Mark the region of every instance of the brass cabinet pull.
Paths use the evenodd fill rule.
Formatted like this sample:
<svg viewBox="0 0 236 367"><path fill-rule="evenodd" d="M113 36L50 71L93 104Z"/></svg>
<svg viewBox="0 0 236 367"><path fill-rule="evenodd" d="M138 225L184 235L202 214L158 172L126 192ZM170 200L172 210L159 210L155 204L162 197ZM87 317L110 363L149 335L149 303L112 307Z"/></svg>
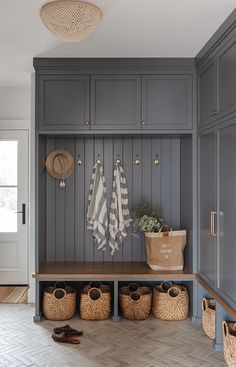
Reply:
<svg viewBox="0 0 236 367"><path fill-rule="evenodd" d="M211 226L210 231L212 236L216 236L215 220L215 218L217 213L216 211L212 211L210 212L211 218Z"/></svg>
<svg viewBox="0 0 236 367"><path fill-rule="evenodd" d="M94 121L91 121L90 124L91 125L93 126L95 123Z"/></svg>
<svg viewBox="0 0 236 367"><path fill-rule="evenodd" d="M142 125L144 126L148 124L147 123L146 121L142 121Z"/></svg>

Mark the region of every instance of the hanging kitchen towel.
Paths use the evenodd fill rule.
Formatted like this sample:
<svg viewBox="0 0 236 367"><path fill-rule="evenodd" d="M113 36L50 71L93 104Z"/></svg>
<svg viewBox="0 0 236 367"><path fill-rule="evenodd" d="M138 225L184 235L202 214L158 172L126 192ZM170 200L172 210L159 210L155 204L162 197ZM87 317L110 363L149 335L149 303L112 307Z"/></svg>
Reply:
<svg viewBox="0 0 236 367"><path fill-rule="evenodd" d="M106 242L106 232L108 229L108 215L107 211L106 188L106 184L104 175L102 167L100 163L96 163L93 168L89 191L88 205L87 220L87 229L92 230L94 238L98 246L98 249L101 249L105 250Z"/></svg>
<svg viewBox="0 0 236 367"><path fill-rule="evenodd" d="M119 245L121 245L123 241L127 234L127 230L132 220L130 216L128 205L128 193L126 181L123 168L119 163L116 163L114 168L113 179L113 184L111 204L109 218L109 233L110 231L109 245L111 249L111 255L113 255L116 250L119 250Z"/></svg>

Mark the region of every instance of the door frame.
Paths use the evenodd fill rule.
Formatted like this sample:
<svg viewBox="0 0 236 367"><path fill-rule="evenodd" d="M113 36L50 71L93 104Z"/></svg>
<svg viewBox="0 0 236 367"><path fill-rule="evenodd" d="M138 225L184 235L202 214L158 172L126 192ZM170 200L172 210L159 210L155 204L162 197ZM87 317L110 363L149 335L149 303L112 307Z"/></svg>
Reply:
<svg viewBox="0 0 236 367"><path fill-rule="evenodd" d="M34 183L33 179L34 175L32 171L34 168L34 147L31 145L34 140L34 133L32 133L32 125L30 119L18 120L8 120L2 119L0 122L0 131L19 131L25 130L28 134L28 150L29 154L28 161L28 173L29 171L28 180L28 213L29 217L28 222L28 275L28 281L29 291L28 295L29 303L34 302L35 297L34 295L35 291L34 282L31 275L34 271L35 266L35 262L34 253L35 253L34 246L35 246L34 239L35 235L34 234L34 211L33 207L34 197Z"/></svg>

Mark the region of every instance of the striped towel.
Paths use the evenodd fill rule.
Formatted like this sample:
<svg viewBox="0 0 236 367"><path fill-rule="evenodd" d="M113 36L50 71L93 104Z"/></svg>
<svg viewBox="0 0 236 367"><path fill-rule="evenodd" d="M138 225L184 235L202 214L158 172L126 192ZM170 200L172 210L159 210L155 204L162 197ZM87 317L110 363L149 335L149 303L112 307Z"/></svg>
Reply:
<svg viewBox="0 0 236 367"><path fill-rule="evenodd" d="M93 168L89 191L88 205L87 220L87 229L94 231L93 232L93 236L98 246L98 249L101 249L105 250L106 242L106 232L108 229L108 215L107 211L106 188L106 184L104 175L102 167L100 163L96 163Z"/></svg>
<svg viewBox="0 0 236 367"><path fill-rule="evenodd" d="M116 250L119 250L119 246L123 241L127 234L127 228L129 227L132 220L129 213L128 204L128 193L126 181L124 174L124 171L120 164L116 164L114 168L113 180L113 184L111 204L109 218L109 233L110 231L109 245L111 249L111 255L113 255Z"/></svg>

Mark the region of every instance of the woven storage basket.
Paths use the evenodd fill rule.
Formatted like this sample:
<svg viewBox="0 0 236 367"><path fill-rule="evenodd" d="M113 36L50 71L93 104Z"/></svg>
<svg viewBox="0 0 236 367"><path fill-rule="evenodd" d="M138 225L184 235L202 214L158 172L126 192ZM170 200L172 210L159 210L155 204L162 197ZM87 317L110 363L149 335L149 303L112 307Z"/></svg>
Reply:
<svg viewBox="0 0 236 367"><path fill-rule="evenodd" d="M130 292L128 287L123 287L119 289L119 294L120 304L121 308L123 317L130 320L144 320L148 318L151 311L152 297L152 292L150 287L138 287L138 291Z"/></svg>
<svg viewBox="0 0 236 367"><path fill-rule="evenodd" d="M90 285L89 285L84 287L81 293L80 302L80 315L81 319L88 320L104 320L109 318L111 313L111 293L109 285L102 285L98 288L92 287L91 289Z"/></svg>
<svg viewBox="0 0 236 367"><path fill-rule="evenodd" d="M162 320L182 320L188 318L189 300L188 292L186 288L182 286L176 286L174 285L166 291L163 291L161 286L155 286L153 290L153 302L152 309L154 316Z"/></svg>
<svg viewBox="0 0 236 367"><path fill-rule="evenodd" d="M202 323L203 329L206 335L211 339L215 339L215 325L216 313L215 309L216 305L216 301L213 299L209 299L203 298L202 303Z"/></svg>
<svg viewBox="0 0 236 367"><path fill-rule="evenodd" d="M236 323L231 323L223 321L222 325L223 339L224 351L224 355L225 363L226 361L228 367L236 367Z"/></svg>
<svg viewBox="0 0 236 367"><path fill-rule="evenodd" d="M74 316L76 308L76 292L74 288L67 286L63 288L59 288L55 285L56 286L51 286L44 289L43 298L43 313L46 319L51 320L61 320L61 321L70 319Z"/></svg>

